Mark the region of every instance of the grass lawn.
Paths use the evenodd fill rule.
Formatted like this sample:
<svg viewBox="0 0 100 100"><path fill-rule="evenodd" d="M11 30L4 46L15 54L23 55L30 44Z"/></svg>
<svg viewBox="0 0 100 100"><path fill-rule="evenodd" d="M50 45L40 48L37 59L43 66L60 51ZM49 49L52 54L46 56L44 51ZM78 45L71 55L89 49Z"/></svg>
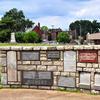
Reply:
<svg viewBox="0 0 100 100"><path fill-rule="evenodd" d="M37 43L0 43L0 46L61 46L58 44L49 44Z"/></svg>

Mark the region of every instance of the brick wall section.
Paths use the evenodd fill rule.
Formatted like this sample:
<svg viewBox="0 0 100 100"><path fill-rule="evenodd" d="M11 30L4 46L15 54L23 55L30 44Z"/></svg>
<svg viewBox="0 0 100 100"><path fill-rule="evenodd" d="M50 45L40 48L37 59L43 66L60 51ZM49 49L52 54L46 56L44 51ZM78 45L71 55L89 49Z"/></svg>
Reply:
<svg viewBox="0 0 100 100"><path fill-rule="evenodd" d="M65 46L37 46L39 47L31 46L14 46L0 47L0 64L2 67L2 72L1 83L2 83L4 87L8 87L12 86L30 88L41 88L52 89L56 89L60 87L69 88L74 88L87 89L91 91L100 91L100 83L99 85L100 77L100 46L98 45L67 45ZM22 71L38 71L53 72L53 85L51 86L41 86L23 85L22 82ZM76 61L75 59L76 65L72 65L71 66L71 67L75 67L76 66L76 70L74 71L65 71L65 67L68 66L68 65L64 65L64 60L65 62L64 56L64 52L66 52L67 51L74 51L76 54ZM89 51L97 51L98 61L96 62L79 62L79 54L78 56L80 50ZM13 76L14 75L12 78L12 81L9 81L10 76L8 73L8 64L9 59L13 59L13 57L9 58L9 55L7 58L7 56L10 51L15 52L16 59L16 75L16 77L14 72L15 70L15 69L9 69L11 72L9 73ZM40 53L39 58L39 60L27 60L27 61L22 59L22 52L31 52L33 51L37 51ZM60 55L60 58L58 59L48 59L47 54L48 51L59 51ZM86 77L86 75L91 76L86 79L79 79L83 76ZM11 65L10 68L14 67L14 65ZM14 80L13 78L17 77ZM67 57L66 59L68 59ZM69 67L70 65L69 63Z"/></svg>

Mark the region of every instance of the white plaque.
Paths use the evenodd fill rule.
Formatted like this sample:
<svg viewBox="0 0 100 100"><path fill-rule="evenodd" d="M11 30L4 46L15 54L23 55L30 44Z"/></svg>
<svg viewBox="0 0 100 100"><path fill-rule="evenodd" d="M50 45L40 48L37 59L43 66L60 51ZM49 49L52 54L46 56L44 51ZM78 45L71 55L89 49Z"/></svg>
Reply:
<svg viewBox="0 0 100 100"><path fill-rule="evenodd" d="M86 85L90 85L90 73L82 72L80 74L80 84Z"/></svg>
<svg viewBox="0 0 100 100"><path fill-rule="evenodd" d="M76 52L74 51L65 51L64 54L64 71L72 71L70 72L74 71L75 73L76 69Z"/></svg>
<svg viewBox="0 0 100 100"><path fill-rule="evenodd" d="M95 86L100 86L100 74L95 74Z"/></svg>

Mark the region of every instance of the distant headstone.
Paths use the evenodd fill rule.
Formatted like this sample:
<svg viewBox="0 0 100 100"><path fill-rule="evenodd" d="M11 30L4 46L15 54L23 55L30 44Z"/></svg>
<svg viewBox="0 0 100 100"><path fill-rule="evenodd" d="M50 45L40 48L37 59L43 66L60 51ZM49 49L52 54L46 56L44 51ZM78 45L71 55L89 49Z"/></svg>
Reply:
<svg viewBox="0 0 100 100"><path fill-rule="evenodd" d="M69 71L73 72L74 71L75 73L76 69L76 52L74 51L65 51L64 54L64 71Z"/></svg>
<svg viewBox="0 0 100 100"><path fill-rule="evenodd" d="M11 39L10 43L16 43L15 34L16 33L11 33Z"/></svg>
<svg viewBox="0 0 100 100"><path fill-rule="evenodd" d="M80 88L90 89L90 73L82 72L80 74L80 85L79 83Z"/></svg>
<svg viewBox="0 0 100 100"><path fill-rule="evenodd" d="M23 50L22 55L22 60L39 60L40 56L39 58L39 53L40 52L36 51L24 52Z"/></svg>
<svg viewBox="0 0 100 100"><path fill-rule="evenodd" d="M71 88L73 87L74 89L75 85L75 78L71 77L65 77L61 76L58 81L58 86L63 87L70 87L68 88L72 87Z"/></svg>

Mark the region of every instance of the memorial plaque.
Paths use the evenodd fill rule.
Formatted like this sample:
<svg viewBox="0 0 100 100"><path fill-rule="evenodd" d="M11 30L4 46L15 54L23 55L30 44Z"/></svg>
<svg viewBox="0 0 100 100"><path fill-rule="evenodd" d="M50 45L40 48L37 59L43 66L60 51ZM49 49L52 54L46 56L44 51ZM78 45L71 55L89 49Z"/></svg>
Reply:
<svg viewBox="0 0 100 100"><path fill-rule="evenodd" d="M23 78L22 84L26 85L30 85L41 86L52 86L53 84L53 73L51 72L43 72L29 71L23 71L22 76L22 80Z"/></svg>
<svg viewBox="0 0 100 100"><path fill-rule="evenodd" d="M37 51L31 51L29 52L22 52L22 60L27 60L25 61L30 60L39 60L40 56L39 58L39 52Z"/></svg>
<svg viewBox="0 0 100 100"><path fill-rule="evenodd" d="M60 59L60 52L58 51L48 51L47 54L48 59Z"/></svg>
<svg viewBox="0 0 100 100"><path fill-rule="evenodd" d="M90 89L90 73L82 72L80 74L80 85L79 83L80 88Z"/></svg>
<svg viewBox="0 0 100 100"><path fill-rule="evenodd" d="M71 77L65 77L61 76L58 81L58 86L63 87L68 87L71 88L69 87L74 88L75 86L75 78Z"/></svg>
<svg viewBox="0 0 100 100"><path fill-rule="evenodd" d="M100 74L95 74L95 78L94 89L99 90L100 90Z"/></svg>
<svg viewBox="0 0 100 100"><path fill-rule="evenodd" d="M72 71L70 72L75 71L76 71L76 52L74 51L65 51L64 54L64 71Z"/></svg>
<svg viewBox="0 0 100 100"><path fill-rule="evenodd" d="M84 63L94 63L98 62L98 56L97 51L89 50L83 50L85 51L81 50L83 51L79 51L79 62Z"/></svg>

